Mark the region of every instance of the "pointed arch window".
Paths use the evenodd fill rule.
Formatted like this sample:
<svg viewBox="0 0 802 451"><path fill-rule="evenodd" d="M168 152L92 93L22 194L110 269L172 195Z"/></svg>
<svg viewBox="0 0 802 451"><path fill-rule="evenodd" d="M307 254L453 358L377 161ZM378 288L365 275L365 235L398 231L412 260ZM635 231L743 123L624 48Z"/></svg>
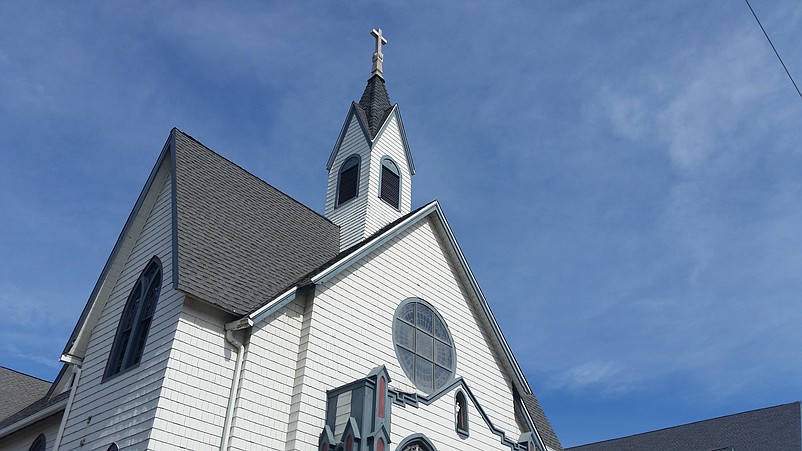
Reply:
<svg viewBox="0 0 802 451"><path fill-rule="evenodd" d="M44 434L39 434L29 448L28 451L45 451L46 447L46 438Z"/></svg>
<svg viewBox="0 0 802 451"><path fill-rule="evenodd" d="M455 401L455 424L458 435L463 438L467 438L469 434L468 423L468 409L466 395L460 390L456 392Z"/></svg>
<svg viewBox="0 0 802 451"><path fill-rule="evenodd" d="M352 155L344 162L340 169L338 176L337 201L336 204L338 206L358 196L358 191L360 168L360 159L358 155Z"/></svg>
<svg viewBox="0 0 802 451"><path fill-rule="evenodd" d="M400 172L396 164L390 158L386 157L382 159L380 182L380 192L379 197L395 208L400 209Z"/></svg>
<svg viewBox="0 0 802 451"><path fill-rule="evenodd" d="M136 366L140 363L149 329L156 307L160 292L162 280L162 266L158 257L154 256L142 272L134 285L123 310L109 357L105 374L106 379Z"/></svg>

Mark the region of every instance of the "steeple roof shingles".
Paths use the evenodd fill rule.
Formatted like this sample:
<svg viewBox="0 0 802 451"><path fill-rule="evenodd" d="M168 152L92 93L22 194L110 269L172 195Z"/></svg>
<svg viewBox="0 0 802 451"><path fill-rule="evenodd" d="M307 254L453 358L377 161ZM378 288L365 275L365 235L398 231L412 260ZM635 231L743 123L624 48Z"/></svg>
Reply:
<svg viewBox="0 0 802 451"><path fill-rule="evenodd" d="M392 105L387 92L384 81L380 75L373 75L368 81L367 85L358 104L364 114L363 118L367 120L367 125L370 132L371 138L375 138L378 132L392 109Z"/></svg>

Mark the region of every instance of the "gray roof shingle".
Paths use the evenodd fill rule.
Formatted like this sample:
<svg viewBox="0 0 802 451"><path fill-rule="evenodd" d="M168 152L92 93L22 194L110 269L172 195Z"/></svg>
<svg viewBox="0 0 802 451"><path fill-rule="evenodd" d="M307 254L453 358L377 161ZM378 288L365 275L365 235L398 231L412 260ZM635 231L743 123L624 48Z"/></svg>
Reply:
<svg viewBox="0 0 802 451"><path fill-rule="evenodd" d="M358 111L367 125L371 135L371 139L375 138L379 130L384 123L392 108L386 88L384 80L378 75L374 75L369 80L361 98L358 104Z"/></svg>
<svg viewBox="0 0 802 451"><path fill-rule="evenodd" d="M620 438L569 448L565 451L646 451L650 450L673 451L706 451L724 449L734 449L738 451L800 451L802 447L802 423L800 415L800 402L787 404L750 411Z"/></svg>
<svg viewBox="0 0 802 451"><path fill-rule="evenodd" d="M522 400L533 421L538 432L545 445L556 450L564 450L548 419L534 394L522 395Z"/></svg>
<svg viewBox="0 0 802 451"><path fill-rule="evenodd" d="M339 228L327 219L211 150L180 130L174 129L172 133L175 156L175 198L177 230L177 258L178 288L203 300L236 314L250 313L274 297L296 280L337 255L339 250Z"/></svg>
<svg viewBox="0 0 802 451"><path fill-rule="evenodd" d="M49 390L51 383L4 367L0 366L0 405L0 421L4 420L34 402L41 399Z"/></svg>

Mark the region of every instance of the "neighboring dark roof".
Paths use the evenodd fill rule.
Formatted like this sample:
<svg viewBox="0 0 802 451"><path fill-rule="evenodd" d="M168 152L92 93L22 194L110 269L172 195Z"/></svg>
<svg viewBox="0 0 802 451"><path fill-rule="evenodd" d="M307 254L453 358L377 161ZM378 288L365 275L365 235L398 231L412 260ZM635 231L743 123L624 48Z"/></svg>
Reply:
<svg viewBox="0 0 802 451"><path fill-rule="evenodd" d="M250 313L277 295L301 275L308 273L336 255L339 250L339 228L327 219L211 150L178 129L173 129L177 239L178 288L199 298L236 314Z"/></svg>
<svg viewBox="0 0 802 451"><path fill-rule="evenodd" d="M51 383L4 367L0 366L0 405L0 422L37 400L41 399L49 390Z"/></svg>
<svg viewBox="0 0 802 451"><path fill-rule="evenodd" d="M49 398L42 398L35 401L26 407L1 421L0 422L0 430L10 425L26 418L38 412L63 401L69 397L70 391L66 391L56 396Z"/></svg>
<svg viewBox="0 0 802 451"><path fill-rule="evenodd" d="M361 108L361 112L370 132L371 138L375 138L379 130L384 123L392 108L385 86L384 80L378 75L373 75L369 80L361 98L357 106Z"/></svg>
<svg viewBox="0 0 802 451"><path fill-rule="evenodd" d="M522 400L533 421L538 432L545 445L556 450L564 450L543 410L534 394L522 395Z"/></svg>
<svg viewBox="0 0 802 451"><path fill-rule="evenodd" d="M651 450L672 451L704 451L733 448L737 451L764 451L768 450L787 451L799 451L802 447L802 421L800 415L800 401L788 404L755 410L736 414L610 440L569 448L565 451L636 451Z"/></svg>

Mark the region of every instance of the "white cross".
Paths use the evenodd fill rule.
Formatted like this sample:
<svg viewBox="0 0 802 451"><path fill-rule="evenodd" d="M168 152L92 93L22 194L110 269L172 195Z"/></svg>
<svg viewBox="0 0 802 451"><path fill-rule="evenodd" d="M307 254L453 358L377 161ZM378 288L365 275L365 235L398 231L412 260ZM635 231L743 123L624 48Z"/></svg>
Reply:
<svg viewBox="0 0 802 451"><path fill-rule="evenodd" d="M387 44L387 40L382 36L382 31L379 27L378 29L372 29L371 34L373 36L376 38L376 51L373 55L373 62L372 75L378 75L383 78L383 74L382 67L383 60L382 45Z"/></svg>

